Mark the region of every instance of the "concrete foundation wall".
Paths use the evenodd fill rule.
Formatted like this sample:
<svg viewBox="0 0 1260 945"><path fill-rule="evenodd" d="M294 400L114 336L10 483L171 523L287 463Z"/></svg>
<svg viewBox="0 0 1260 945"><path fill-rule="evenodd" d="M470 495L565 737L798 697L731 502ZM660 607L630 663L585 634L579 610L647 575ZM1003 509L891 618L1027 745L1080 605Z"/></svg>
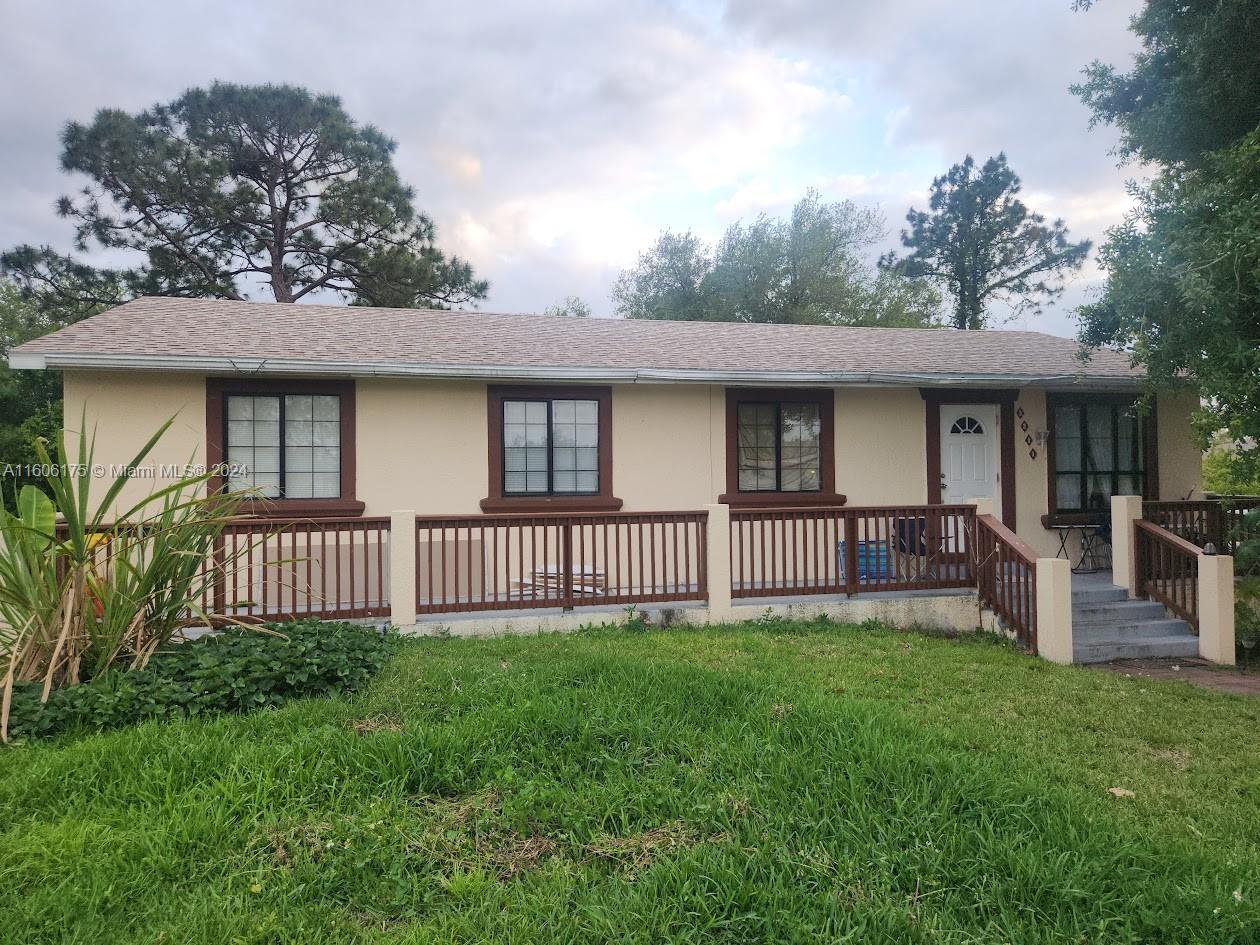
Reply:
<svg viewBox="0 0 1260 945"><path fill-rule="evenodd" d="M956 594L876 595L832 599L812 598L766 600L734 604L719 620L707 605L642 605L632 610L581 608L568 612L553 610L542 612L430 618L400 629L405 633L430 636L443 635L475 637L521 634L571 632L587 626L624 623L634 614L653 626L697 626L754 620L768 613L787 619L809 620L824 615L839 623L860 623L869 619L901 628L920 627L947 632L971 632L979 629L998 632L997 620L991 612L979 610L975 594L964 591Z"/></svg>

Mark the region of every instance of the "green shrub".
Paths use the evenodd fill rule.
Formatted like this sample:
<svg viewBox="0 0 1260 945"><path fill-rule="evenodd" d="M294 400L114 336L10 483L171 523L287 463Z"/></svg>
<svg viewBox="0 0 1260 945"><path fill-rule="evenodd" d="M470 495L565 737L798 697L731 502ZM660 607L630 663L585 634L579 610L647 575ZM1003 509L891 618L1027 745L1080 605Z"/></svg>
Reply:
<svg viewBox="0 0 1260 945"><path fill-rule="evenodd" d="M39 683L15 685L9 730L13 736L42 737L66 732L103 730L151 718L175 718L219 712L243 712L284 703L298 697L347 693L361 688L383 665L395 647L396 635L357 625L307 620L267 626L271 633L234 628L176 645L154 655L143 669L124 671L112 668L89 682L52 691L47 702L41 705Z"/></svg>
<svg viewBox="0 0 1260 945"><path fill-rule="evenodd" d="M25 683L41 682L43 694L80 683L117 665L142 669L153 654L167 645L190 616L208 619L201 603L233 562L213 553L225 528L237 518L244 493L211 494L209 473L188 476L154 490L129 507L119 497L131 476L119 474L98 497L92 494L95 440L88 438L86 416L81 419L76 462L60 440L51 455L42 439L32 444L40 465L48 471L41 487L27 483L14 495L14 513L0 507L0 653L8 667L0 679L0 741L8 741L10 697ZM168 419L125 467L139 469L173 421Z"/></svg>

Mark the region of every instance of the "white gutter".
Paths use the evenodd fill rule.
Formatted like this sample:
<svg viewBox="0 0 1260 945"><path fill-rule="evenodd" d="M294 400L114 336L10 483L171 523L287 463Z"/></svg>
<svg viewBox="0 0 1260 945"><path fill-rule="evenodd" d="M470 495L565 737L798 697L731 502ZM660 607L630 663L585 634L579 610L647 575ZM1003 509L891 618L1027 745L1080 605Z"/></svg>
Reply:
<svg viewBox="0 0 1260 945"><path fill-rule="evenodd" d="M445 364L413 364L212 357L168 357L144 355L12 353L8 360L13 369L136 370L243 376L412 377L427 378L571 381L615 383L678 383L796 385L970 386L977 387L1040 385L1083 387L1137 386L1139 378L1091 377L1083 374L935 373L776 371L737 371L714 369L671 369Z"/></svg>

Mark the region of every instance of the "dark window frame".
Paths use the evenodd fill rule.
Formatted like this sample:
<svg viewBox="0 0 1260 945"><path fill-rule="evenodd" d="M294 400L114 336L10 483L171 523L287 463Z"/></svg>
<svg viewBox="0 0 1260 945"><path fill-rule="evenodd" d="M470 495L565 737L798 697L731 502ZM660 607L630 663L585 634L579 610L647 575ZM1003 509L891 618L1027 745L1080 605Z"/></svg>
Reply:
<svg viewBox="0 0 1260 945"><path fill-rule="evenodd" d="M613 456L612 451L612 389L606 386L528 385L487 385L488 496L480 501L481 510L489 512L614 511L622 507L622 500L612 495ZM548 401L548 427L550 436L551 402L555 400L595 400L598 406L598 490L593 493L505 493L505 461L503 440L504 404L511 401L544 401ZM548 483L550 488L554 460L548 445Z"/></svg>
<svg viewBox="0 0 1260 945"><path fill-rule="evenodd" d="M1043 518L1043 525L1087 524L1110 518L1110 510L1059 509L1057 487L1056 412L1059 407L1071 406L1081 408L1083 415L1088 405L1108 404L1116 408L1137 407L1140 439L1143 454L1142 495L1146 501L1158 501L1159 493L1157 402L1153 397L1144 404L1139 395L1114 393L1062 394L1049 393L1046 399L1047 514ZM1084 469L1084 450L1082 446L1082 503L1086 502L1088 473ZM1085 417L1081 416L1081 435L1083 441L1087 431ZM1113 442L1118 435L1117 424L1112 420ZM1110 470L1114 487L1120 471Z"/></svg>
<svg viewBox="0 0 1260 945"><path fill-rule="evenodd" d="M336 498L249 498L242 500L243 512L257 515L299 515L309 517L358 516L366 506L356 498L356 417L355 384L354 380L297 380L229 378L207 378L206 415L207 447L207 465L213 474L209 484L213 492L222 492L226 483L217 472L225 463L227 438L227 397L234 396L330 395L338 397L340 402L340 496ZM284 459L283 429L282 425L280 462L283 477Z"/></svg>
<svg viewBox="0 0 1260 945"><path fill-rule="evenodd" d="M288 391L283 393L270 393L266 394L252 393L226 392L222 395L224 399L224 430L223 434L224 452L227 462L231 462L231 448L229 429L231 414L229 403L232 398L266 398L275 399L278 403L278 418L279 436L277 445L278 455L278 471L280 496L266 497L270 502L293 498L285 494L288 486L287 477L287 455L288 451L287 432L286 401L291 396L318 396L335 397L338 401L338 415L339 421L342 414L341 394L311 394ZM339 500L341 496L340 471L340 459L341 447L339 438L338 443L338 495L334 497L297 497L294 501L323 500ZM258 449L256 442L252 448Z"/></svg>
<svg viewBox="0 0 1260 945"><path fill-rule="evenodd" d="M775 485L768 489L747 489L738 483L740 469L737 443L737 490L744 494L784 493L788 492L813 494L822 492L821 469L823 460L821 438L821 406L819 410L819 435L818 439L819 459L819 479L817 488L809 489L785 490L783 486L783 412L785 405L803 402L796 402L780 400L766 401L741 400L736 409L736 435L738 440L739 428L739 414L742 408L752 406L774 408L774 431L775 445L774 471Z"/></svg>
<svg viewBox="0 0 1260 945"><path fill-rule="evenodd" d="M600 493L598 479L603 473L598 457L599 445L598 438L596 443L597 457L596 461L597 483L595 490L581 491L556 491L554 482L555 466L554 452L556 447L552 438L554 434L554 404L558 401L568 401L573 402L594 399L570 396L510 396L502 398L501 403L504 408L511 403L544 403L546 407L546 422L548 441L545 448L547 460L547 491L509 491L507 487L507 475L506 460L508 447L503 444L500 474L500 488L504 498L553 498L598 496ZM500 436L503 436L507 421L505 415L500 422ZM595 400L597 407L597 428L600 424L600 401Z"/></svg>
<svg viewBox="0 0 1260 945"><path fill-rule="evenodd" d="M719 496L719 502L734 506L757 507L800 507L845 505L846 496L835 492L835 399L833 389L726 388L726 492ZM820 422L820 488L815 491L743 491L739 489L738 466L738 420L739 406L744 403L812 403L818 405ZM781 468L776 445L776 484L781 482ZM775 441L782 442L778 433Z"/></svg>

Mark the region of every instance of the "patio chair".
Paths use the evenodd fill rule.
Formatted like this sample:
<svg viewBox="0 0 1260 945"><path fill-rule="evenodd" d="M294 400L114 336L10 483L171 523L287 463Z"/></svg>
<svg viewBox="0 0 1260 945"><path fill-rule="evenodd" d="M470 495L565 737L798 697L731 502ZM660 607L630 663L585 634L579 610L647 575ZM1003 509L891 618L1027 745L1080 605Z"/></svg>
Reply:
<svg viewBox="0 0 1260 945"><path fill-rule="evenodd" d="M900 573L910 580L934 580L939 578L938 561L942 536L929 534L927 517L902 517L895 520L896 538L896 550Z"/></svg>

